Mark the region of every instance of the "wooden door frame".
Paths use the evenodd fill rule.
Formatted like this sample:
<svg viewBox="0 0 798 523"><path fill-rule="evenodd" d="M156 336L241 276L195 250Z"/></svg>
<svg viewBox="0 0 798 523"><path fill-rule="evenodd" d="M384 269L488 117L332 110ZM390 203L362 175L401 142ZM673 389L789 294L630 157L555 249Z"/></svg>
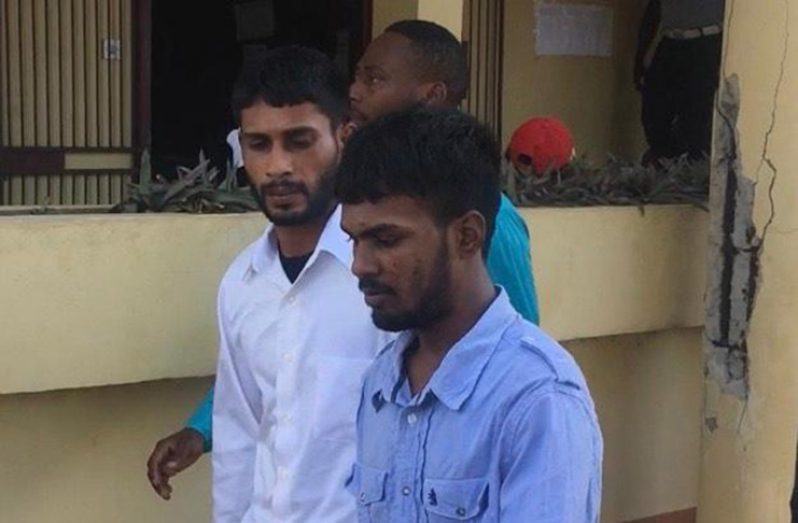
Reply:
<svg viewBox="0 0 798 523"><path fill-rule="evenodd" d="M132 0L133 22L133 84L134 95L132 100L133 108L133 146L135 153L134 165L138 166L140 153L144 149L149 149L151 145L151 92L152 86L151 63L152 37L152 0Z"/></svg>

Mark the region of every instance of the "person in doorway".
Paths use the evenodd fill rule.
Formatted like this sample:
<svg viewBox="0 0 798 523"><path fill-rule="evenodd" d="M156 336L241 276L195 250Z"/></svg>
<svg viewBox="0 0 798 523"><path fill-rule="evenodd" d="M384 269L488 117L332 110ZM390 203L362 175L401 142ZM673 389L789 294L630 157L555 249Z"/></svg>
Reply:
<svg viewBox="0 0 798 523"><path fill-rule="evenodd" d="M586 381L572 357L535 325L523 319L511 305L506 292L492 283L485 264L500 202L498 146L490 134L471 117L456 111L413 110L384 117L353 135L343 155L335 191L343 205L341 225L354 241L353 269L377 327L401 333L381 354L366 373L357 420L357 459L347 486L359 505L359 521L469 521L598 523L601 494L602 437Z"/></svg>
<svg viewBox="0 0 798 523"><path fill-rule="evenodd" d="M701 160L710 153L714 98L719 80L724 12L724 0L649 0L640 25L633 77L635 85L642 95L642 122L649 149L643 158L646 165L662 159L674 158L685 155L692 160ZM646 67L646 57L658 35L662 36L655 48L650 64Z"/></svg>

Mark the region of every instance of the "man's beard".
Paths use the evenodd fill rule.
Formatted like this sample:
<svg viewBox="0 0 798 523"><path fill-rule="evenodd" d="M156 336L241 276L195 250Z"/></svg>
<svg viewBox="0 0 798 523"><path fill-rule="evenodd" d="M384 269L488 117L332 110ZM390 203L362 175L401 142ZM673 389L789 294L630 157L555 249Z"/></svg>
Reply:
<svg viewBox="0 0 798 523"><path fill-rule="evenodd" d="M427 284L418 302L418 306L415 310L391 313L383 313L372 309L372 320L376 327L383 330L393 332L411 329L422 329L435 323L450 314L453 308L451 292L451 274L449 263L448 248L442 240L439 249L428 277ZM361 290L369 287L389 292L394 291L376 282L372 282L368 278L360 281Z"/></svg>
<svg viewBox="0 0 798 523"><path fill-rule="evenodd" d="M261 210L272 223L278 226L292 226L303 225L314 222L321 218L324 218L334 204L335 200L334 190L337 165L334 165L322 174L319 180L319 184L312 193L304 183L281 179L256 187L250 184L250 189ZM308 202L303 210L282 211L278 209L270 209L266 204L266 193L270 190L279 187L289 189L304 194Z"/></svg>

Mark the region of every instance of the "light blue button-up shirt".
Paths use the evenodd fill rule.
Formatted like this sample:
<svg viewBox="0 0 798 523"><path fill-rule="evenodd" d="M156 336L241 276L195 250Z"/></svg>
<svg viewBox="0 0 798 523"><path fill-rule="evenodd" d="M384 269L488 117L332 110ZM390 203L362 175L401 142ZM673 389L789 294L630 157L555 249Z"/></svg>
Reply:
<svg viewBox="0 0 798 523"><path fill-rule="evenodd" d="M412 397L403 367L403 353L415 338L412 332L404 333L385 349L367 372L357 419L358 443L356 463L347 487L357 500L359 522L415 522L596 523L600 518L602 439L593 403L583 376L573 358L555 341L517 314L502 291L472 329L447 354L425 388Z"/></svg>
<svg viewBox="0 0 798 523"><path fill-rule="evenodd" d="M516 310L526 319L536 324L539 322L539 312L531 258L530 238L525 222L508 198L502 194L500 207L496 219L496 225L490 248L486 266L493 282L503 287ZM213 408L213 389L212 387L192 414L186 426L195 430L203 436L206 453L211 450L212 444L212 428L211 415Z"/></svg>

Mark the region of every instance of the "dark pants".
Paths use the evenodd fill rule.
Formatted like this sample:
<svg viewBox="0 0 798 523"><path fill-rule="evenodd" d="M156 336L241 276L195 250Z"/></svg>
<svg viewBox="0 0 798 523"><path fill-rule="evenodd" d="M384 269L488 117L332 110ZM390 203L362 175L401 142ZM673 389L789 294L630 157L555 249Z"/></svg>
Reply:
<svg viewBox="0 0 798 523"><path fill-rule="evenodd" d="M671 158L687 153L691 159L700 159L711 151L712 124L714 96L718 86L722 39L720 34L687 40L663 38L658 46L651 64L645 75L642 100L642 122L650 150L648 155L650 159Z"/></svg>

